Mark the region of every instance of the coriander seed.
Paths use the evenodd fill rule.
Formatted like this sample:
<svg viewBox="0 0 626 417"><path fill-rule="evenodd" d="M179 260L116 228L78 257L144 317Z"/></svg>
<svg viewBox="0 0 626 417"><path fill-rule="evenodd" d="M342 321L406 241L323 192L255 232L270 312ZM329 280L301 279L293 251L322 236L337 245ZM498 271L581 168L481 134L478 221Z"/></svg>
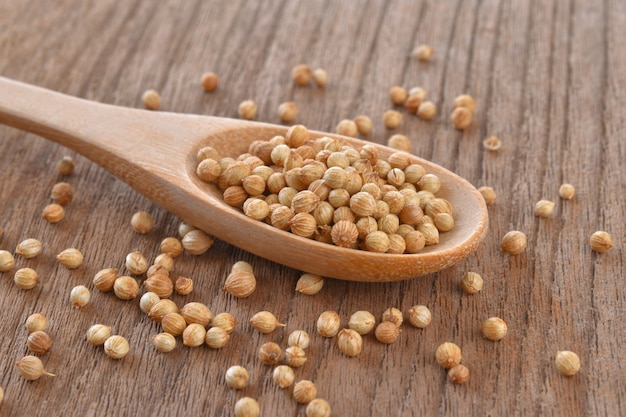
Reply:
<svg viewBox="0 0 626 417"><path fill-rule="evenodd" d="M461 350L456 344L449 342L445 342L438 347L436 351L435 357L437 361L440 365L446 369L450 369L458 365L461 361L462 357Z"/></svg>
<svg viewBox="0 0 626 417"><path fill-rule="evenodd" d="M166 353L170 352L174 350L176 346L176 340L174 336L168 333L160 333L152 337L152 341L155 347L159 352Z"/></svg>
<svg viewBox="0 0 626 417"><path fill-rule="evenodd" d="M506 233L501 242L500 249L504 252L508 253L512 255L517 255L521 253L525 250L527 243L526 235L523 232L514 230Z"/></svg>
<svg viewBox="0 0 626 417"><path fill-rule="evenodd" d="M328 81L328 76L327 72L323 69L322 68L318 68L313 71L312 76L313 82L320 88L325 88L326 85Z"/></svg>
<svg viewBox="0 0 626 417"><path fill-rule="evenodd" d="M350 329L342 329L338 334L338 346L341 352L347 356L352 357L356 356L360 354L362 349L362 339L360 334L354 330Z"/></svg>
<svg viewBox="0 0 626 417"><path fill-rule="evenodd" d="M266 365L275 365L279 362L282 355L282 350L278 344L274 342L267 342L260 346L258 353L258 357L261 362Z"/></svg>
<svg viewBox="0 0 626 417"><path fill-rule="evenodd" d="M410 141L406 135L400 134L393 134L387 141L387 146L396 149L406 152L410 152L412 146Z"/></svg>
<svg viewBox="0 0 626 417"><path fill-rule="evenodd" d="M275 315L268 311L262 311L257 313L250 319L250 323L253 328L262 333L269 333L273 331L278 327L285 327L286 325L279 322Z"/></svg>
<svg viewBox="0 0 626 417"><path fill-rule="evenodd" d="M378 324L375 329L375 336L378 341L385 344L390 344L394 343L397 339L400 333L400 329L394 322L385 321Z"/></svg>
<svg viewBox="0 0 626 417"><path fill-rule="evenodd" d="M464 107L456 107L453 111L450 117L451 122L456 129L463 130L467 129L471 125L472 121L472 112L468 109Z"/></svg>
<svg viewBox="0 0 626 417"><path fill-rule="evenodd" d="M383 122L386 128L390 129L394 129L398 127L402 121L402 115L400 112L393 110L387 110L383 115Z"/></svg>
<svg viewBox="0 0 626 417"><path fill-rule="evenodd" d="M140 301L140 307L141 311L147 314L148 314L151 309L157 302L161 300L161 299L156 293L148 291L148 292L144 293L141 298Z"/></svg>
<svg viewBox="0 0 626 417"><path fill-rule="evenodd" d="M215 349L219 349L225 346L230 339L230 335L223 328L217 327L211 327L206 333L205 342L210 348Z"/></svg>
<svg viewBox="0 0 626 417"><path fill-rule="evenodd" d="M450 382L457 384L462 384L466 383L469 379L470 374L468 368L461 364L459 364L449 369L448 374L448 378Z"/></svg>
<svg viewBox="0 0 626 417"><path fill-rule="evenodd" d="M14 267L15 263L15 261L13 255L9 252L5 250L0 250L0 272L6 272L10 270Z"/></svg>
<svg viewBox="0 0 626 417"><path fill-rule="evenodd" d="M288 339L288 346L296 346L305 349L309 346L310 340L309 334L303 330L295 330L289 334Z"/></svg>
<svg viewBox="0 0 626 417"><path fill-rule="evenodd" d="M57 172L61 175L69 175L73 173L75 166L74 160L73 160L72 156L66 155L67 156L63 156L61 160L57 163Z"/></svg>
<svg viewBox="0 0 626 417"><path fill-rule="evenodd" d="M206 334L207 332L204 326L200 324L196 323L190 323L185 329L182 334L183 341L183 345L193 347L197 347L205 343Z"/></svg>
<svg viewBox="0 0 626 417"><path fill-rule="evenodd" d="M301 380L294 384L293 392L293 396L295 400L299 403L303 404L307 404L317 397L317 390L315 385L312 381L306 380Z"/></svg>
<svg viewBox="0 0 626 417"><path fill-rule="evenodd" d="M430 310L426 306L420 305L415 305L410 308L408 312L408 319L411 324L415 327L420 328L425 328L431 323L432 319L432 315Z"/></svg>
<svg viewBox="0 0 626 417"><path fill-rule="evenodd" d="M117 335L113 335L106 339L104 343L104 350L107 356L113 359L120 359L126 356L130 349L129 343L123 336Z"/></svg>
<svg viewBox="0 0 626 417"><path fill-rule="evenodd" d="M172 335L173 336L178 336L182 334L187 326L186 320L178 313L172 312L164 315L161 319L161 324L163 331Z"/></svg>
<svg viewBox="0 0 626 417"><path fill-rule="evenodd" d="M311 81L312 75L312 70L308 65L304 64L298 64L292 68L291 75L293 81L296 85L303 86L307 85Z"/></svg>
<svg viewBox="0 0 626 417"><path fill-rule="evenodd" d="M373 124L371 118L365 115L357 115L353 120L356 125L358 132L362 135L367 135L371 133Z"/></svg>
<svg viewBox="0 0 626 417"><path fill-rule="evenodd" d="M240 103L238 107L238 113L240 118L246 120L252 120L256 118L257 112L257 106L253 100L245 100Z"/></svg>
<svg viewBox="0 0 626 417"><path fill-rule="evenodd" d="M173 258L178 257L182 252L183 247L181 241L174 237L169 237L162 240L160 244L160 251L169 255Z"/></svg>
<svg viewBox="0 0 626 417"><path fill-rule="evenodd" d="M158 92L151 89L144 92L141 97L142 102L145 108L149 110L157 110L159 107L161 102L161 98Z"/></svg>
<svg viewBox="0 0 626 417"><path fill-rule="evenodd" d="M483 279L478 273L474 272L466 272L460 282L460 285L464 292L468 294L475 294L483 289Z"/></svg>
<svg viewBox="0 0 626 417"><path fill-rule="evenodd" d="M402 105L408 97L409 94L408 94L407 90L402 87L398 86L393 86L389 91L389 97L392 104L397 105Z"/></svg>
<svg viewBox="0 0 626 417"><path fill-rule="evenodd" d="M319 398L315 398L308 403L305 411L306 417L331 417L331 408L329 404L326 400Z"/></svg>
<svg viewBox="0 0 626 417"><path fill-rule="evenodd" d="M603 253L609 251L613 245L611 237L607 232L603 231L595 231L591 236L589 241L592 249L593 250L599 253Z"/></svg>
<svg viewBox="0 0 626 417"><path fill-rule="evenodd" d="M305 351L301 347L295 346L291 346L284 350L284 355L286 364L294 368L302 366L306 363L307 359Z"/></svg>
<svg viewBox="0 0 626 417"><path fill-rule="evenodd" d="M325 311L319 315L316 325L317 330L320 335L326 337L334 337L338 332L340 328L340 319L338 313L334 311Z"/></svg>
<svg viewBox="0 0 626 417"><path fill-rule="evenodd" d="M148 262L144 255L137 251L135 251L128 254L125 259L125 265L131 274L136 275L140 275L144 273L148 270Z"/></svg>
<svg viewBox="0 0 626 417"><path fill-rule="evenodd" d="M28 333L32 333L36 331L44 331L47 326L47 322L46 317L40 313L36 313L31 315L27 318L25 323L25 327Z"/></svg>
<svg viewBox="0 0 626 417"><path fill-rule="evenodd" d="M104 344L107 339L111 336L111 327L101 324L97 324L90 326L86 333L87 341L91 344L95 346L100 346Z"/></svg>
<svg viewBox="0 0 626 417"><path fill-rule="evenodd" d="M30 268L21 268L15 272L14 277L14 282L17 287L21 289L28 290L34 288L36 285L38 280L38 276L37 272Z"/></svg>
<svg viewBox="0 0 626 417"><path fill-rule="evenodd" d="M73 189L71 185L67 183L63 182L59 182L52 187L51 193L51 197L54 203L64 206L68 204L72 201L73 197Z"/></svg>
<svg viewBox="0 0 626 417"><path fill-rule="evenodd" d="M507 326L505 322L501 319L497 317L491 317L484 321L481 328L482 333L487 339L495 341L499 340L505 337L507 333Z"/></svg>
<svg viewBox="0 0 626 417"><path fill-rule="evenodd" d="M280 365L273 369L272 378L275 384L282 388L286 388L292 385L295 379L295 374L292 368L286 365Z"/></svg>
<svg viewBox="0 0 626 417"><path fill-rule="evenodd" d="M237 320L231 314L227 313L219 313L211 320L211 326L220 328L229 334L233 332L237 324Z"/></svg>
<svg viewBox="0 0 626 417"><path fill-rule="evenodd" d="M415 47L412 53L412 55L421 61L425 62L430 60L434 54L434 50L431 46L424 44L422 44Z"/></svg>
<svg viewBox="0 0 626 417"><path fill-rule="evenodd" d="M196 175L202 180L206 182L212 182L218 179L221 173L222 173L222 169L218 161L208 158L199 162L196 169Z"/></svg>
<svg viewBox="0 0 626 417"><path fill-rule="evenodd" d="M159 267L163 267L168 273L171 272L174 266L174 262L173 258L169 255L164 253L160 253L155 259L153 263L153 266Z"/></svg>
<svg viewBox="0 0 626 417"><path fill-rule="evenodd" d="M437 112L437 108L435 104L431 101L424 101L418 106L417 110L416 115L420 118L424 120L432 120L435 116Z"/></svg>
<svg viewBox="0 0 626 417"><path fill-rule="evenodd" d="M194 286L193 284L193 280L190 278L181 276L179 277L178 277L174 285L175 290L178 294L182 295L186 295L190 294L193 290Z"/></svg>
<svg viewBox="0 0 626 417"><path fill-rule="evenodd" d="M351 137L356 137L358 133L358 128L356 124L353 120L347 119L343 119L336 125L335 132L340 135Z"/></svg>
<svg viewBox="0 0 626 417"><path fill-rule="evenodd" d="M46 371L45 370L43 364L39 358L34 356L25 356L16 363L16 367L17 367L22 377L27 380L36 380L43 376L49 376L54 377L55 375Z"/></svg>
<svg viewBox="0 0 626 417"><path fill-rule="evenodd" d="M567 200L569 200L573 198L575 194L575 190L574 186L570 184L564 183L559 188L559 194L560 198Z"/></svg>
<svg viewBox="0 0 626 417"><path fill-rule="evenodd" d="M39 255L42 251L42 243L36 239L30 238L23 241L18 244L15 251L17 255L19 255L27 259L33 258Z"/></svg>
<svg viewBox="0 0 626 417"><path fill-rule="evenodd" d="M136 232L141 234L145 234L149 232L153 229L154 223L153 219L150 213L143 211L139 211L134 213L131 219L131 226Z"/></svg>
<svg viewBox="0 0 626 417"><path fill-rule="evenodd" d="M117 298L124 300L128 300L133 299L137 296L139 290L139 286L136 280L129 276L118 276L114 282L113 290Z"/></svg>
<svg viewBox="0 0 626 417"><path fill-rule="evenodd" d="M114 268L107 268L99 271L94 277L92 282L97 290L104 292L108 292L113 290L115 280L118 276L118 269Z"/></svg>
<svg viewBox="0 0 626 417"><path fill-rule="evenodd" d="M298 280L296 284L296 291L303 294L308 295L313 295L318 293L322 288L324 284L324 279L319 275L304 273Z"/></svg>
<svg viewBox="0 0 626 417"><path fill-rule="evenodd" d="M213 92L218 88L219 84L219 79L218 75L213 72L207 72L202 74L200 82L202 86L206 92Z"/></svg>
<svg viewBox="0 0 626 417"><path fill-rule="evenodd" d="M491 151L496 151L500 149L501 147L501 142L499 138L495 136L492 135L483 141L483 146L486 150Z"/></svg>
<svg viewBox="0 0 626 417"><path fill-rule="evenodd" d="M56 257L59 262L64 266L69 269L75 269L81 266L83 262L84 258L82 253L78 249L74 248L68 248L59 253Z"/></svg>
<svg viewBox="0 0 626 417"><path fill-rule="evenodd" d="M188 324L196 323L206 327L211 323L212 318L212 314L208 306L202 303L198 302L191 302L184 305L180 311L180 313Z"/></svg>
<svg viewBox="0 0 626 417"><path fill-rule="evenodd" d="M167 298L173 293L174 285L172 281L166 273L156 273L144 281L143 284L147 291L157 294L158 297L163 298Z"/></svg>
<svg viewBox="0 0 626 417"><path fill-rule="evenodd" d="M388 308L383 312L381 321L384 322L390 322L394 323L397 327L401 326L403 322L403 315L401 311L400 310L396 308L392 307Z"/></svg>
<svg viewBox="0 0 626 417"><path fill-rule="evenodd" d="M50 223L56 223L60 222L63 218L65 213L64 209L61 205L54 203L46 205L42 212L42 218Z"/></svg>
<svg viewBox="0 0 626 417"><path fill-rule="evenodd" d="M73 288L70 293L70 300L76 308L81 308L85 306L90 300L91 294L88 288L82 285L80 285Z"/></svg>
<svg viewBox="0 0 626 417"><path fill-rule="evenodd" d="M176 304L172 300L168 299L163 299L156 302L152 307L148 313L149 318L155 321L160 323L165 316L170 313L178 313L179 310Z"/></svg>
<svg viewBox="0 0 626 417"><path fill-rule="evenodd" d="M223 289L226 292L238 298L245 298L250 296L256 289L256 279L253 273L247 270L233 269L226 279Z"/></svg>
<svg viewBox="0 0 626 417"><path fill-rule="evenodd" d="M453 109L455 109L459 107L463 107L468 109L469 111L473 113L475 112L476 104L475 100L470 95L464 94L456 97L453 102Z"/></svg>
<svg viewBox="0 0 626 417"><path fill-rule="evenodd" d="M182 245L187 252L192 255L201 255L211 248L214 242L214 239L201 230L196 229L186 233L182 240Z"/></svg>
<svg viewBox="0 0 626 417"><path fill-rule="evenodd" d="M282 123L290 123L292 122L297 118L298 110L294 102L284 102L279 105L277 109L277 114Z"/></svg>
<svg viewBox="0 0 626 417"><path fill-rule="evenodd" d="M579 372L580 366L580 360L577 354L573 352L569 351L558 351L555 358L555 365L557 369L562 375L567 376L572 376Z"/></svg>
<svg viewBox="0 0 626 417"><path fill-rule="evenodd" d="M36 332L30 333L27 339L27 346L31 351L37 355L44 355L51 348L52 342L49 336L46 332L42 331L34 331Z"/></svg>
<svg viewBox="0 0 626 417"><path fill-rule="evenodd" d="M534 210L535 215L539 217L546 218L550 217L554 211L555 203L551 201L547 200L541 200L536 203Z"/></svg>
<svg viewBox="0 0 626 417"><path fill-rule="evenodd" d="M370 312L366 311L357 311L351 315L348 323L348 327L361 335L369 334L374 328L376 323L375 317Z"/></svg>
<svg viewBox="0 0 626 417"><path fill-rule="evenodd" d="M227 385L231 388L241 390L248 386L249 375L246 369L242 366L236 365L237 366L232 366L226 371L225 376L225 380Z"/></svg>
<svg viewBox="0 0 626 417"><path fill-rule="evenodd" d="M259 417L260 413L260 409L259 405L257 401L249 397L243 397L235 403L234 411L235 417Z"/></svg>
<svg viewBox="0 0 626 417"><path fill-rule="evenodd" d="M492 187L485 186L481 186L478 190L483 197L487 206L488 206L494 203L496 198L496 194Z"/></svg>

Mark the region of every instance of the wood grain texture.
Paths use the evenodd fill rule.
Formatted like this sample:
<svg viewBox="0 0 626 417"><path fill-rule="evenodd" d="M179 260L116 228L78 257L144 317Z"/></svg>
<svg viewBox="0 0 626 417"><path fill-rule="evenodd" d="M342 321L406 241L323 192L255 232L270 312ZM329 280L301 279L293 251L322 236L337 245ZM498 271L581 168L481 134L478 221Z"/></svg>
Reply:
<svg viewBox="0 0 626 417"><path fill-rule="evenodd" d="M175 302L202 301L215 313L228 311L241 321L226 350L178 347L171 354L158 354L150 341L161 328L138 310L138 300L122 301L93 289L91 304L78 311L69 305L70 288L85 284L103 267L123 267L124 255L136 249L154 258L162 238L176 235L180 220L154 205L91 162L62 147L35 136L0 126L0 224L4 229L0 248L13 251L18 242L31 236L44 242L44 252L34 260L16 259L17 266L37 269L41 282L31 291L18 290L12 282L13 271L0 274L0 385L5 390L0 416L84 415L97 416L233 415L234 402L245 394L259 400L263 415L302 416L305 408L271 382L271 370L256 359L257 348L269 339L285 346L289 332L301 327L312 335L307 364L296 371L297 379L312 379L333 408L333 415L386 416L431 415L612 416L625 414L626 300L623 289L625 225L624 180L626 100L626 57L621 48L626 36L626 5L619 0L483 1L211 1L49 1L19 2L0 0L0 75L104 103L140 107L141 92L151 87L161 92L163 110L235 117L238 103L252 97L259 106L259 120L277 123L276 108L282 101L295 101L300 110L297 121L317 130L332 130L341 119L367 113L375 121L371 141L381 143L397 131L411 137L414 153L454 171L477 186L491 185L499 195L490 210L490 231L478 253L450 269L415 280L378 285L327 280L320 294L308 298L293 291L300 272L264 260L219 241L203 257L184 255L176 261L176 273L194 278L196 288L190 296L172 296ZM414 304L428 305L434 322L422 331L405 324L398 342L388 346L378 344L372 335L365 336L363 354L353 359L341 355L335 340L322 338L315 333L315 320L324 310L337 310L345 326L351 313L365 308L379 317L388 306L406 311ZM35 311L46 313L54 348L41 359L56 377L27 382L19 376L13 363L27 353L24 320ZM383 129L381 114L391 106L386 93L392 85L424 86L440 111L434 121L426 122L404 112L403 124L393 132ZM130 340L131 352L122 361L113 361L83 339L86 329L93 323L105 323ZM435 348L446 340L459 344L472 378L463 386L452 385L434 359ZM253 296L243 301L226 296L220 288L233 263L244 259L253 265L259 284ZM40 215L54 183L71 182L76 194L60 224L47 224ZM471 93L479 104L472 126L462 133L453 129L448 118L455 95ZM290 81L290 68L300 62L327 69L330 81L326 89L295 86ZM268 335L257 334L247 322L259 310L272 310L288 327ZM557 350L573 350L581 357L582 371L571 379L560 376L552 363ZM528 247L522 255L512 257L499 252L500 237L515 228L528 235ZM223 382L225 370L235 363L248 367L252 384L241 392L228 389ZM481 321L492 316L503 317L510 329L506 338L494 343L480 336ZM79 247L85 255L84 266L71 272L58 264L54 256L66 247ZM137 235L130 227L130 217L137 209L152 212L157 227L147 235ZM457 285L465 271L478 271L486 281L481 294L465 296ZM607 230L613 236L614 248L601 256L590 251L587 238L596 230ZM199 88L199 76L208 69L221 75L220 89L208 95ZM558 202L552 219L539 219L532 214L535 202L543 198ZM422 64L409 56L415 44L428 43L437 51L431 62ZM56 174L55 163L68 153L76 157L76 172L67 178ZM558 199L558 186L565 181L574 184L578 193L571 202ZM484 151L481 141L494 133L504 142L497 154Z"/></svg>

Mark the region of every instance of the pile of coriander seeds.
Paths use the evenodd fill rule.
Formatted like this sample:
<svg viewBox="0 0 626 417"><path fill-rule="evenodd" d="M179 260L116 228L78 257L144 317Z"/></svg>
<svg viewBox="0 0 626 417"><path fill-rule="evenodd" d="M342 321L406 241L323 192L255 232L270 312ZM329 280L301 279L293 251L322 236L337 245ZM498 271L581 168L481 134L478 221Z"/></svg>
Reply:
<svg viewBox="0 0 626 417"><path fill-rule="evenodd" d="M313 139L304 125L294 125L289 128L284 136L276 136L266 141L257 140L249 146L248 152L234 158L220 156L213 147L203 147L197 154L197 176L205 182L215 182L223 193L224 201L231 206L241 208L246 216L303 237L342 247L392 254L419 253L424 247L439 243L439 234L451 230L454 226L451 204L447 200L436 196L441 186L440 179L413 161L412 155L402 151L394 152L385 160L379 157L378 148L368 143L358 150L339 139L328 137Z"/></svg>

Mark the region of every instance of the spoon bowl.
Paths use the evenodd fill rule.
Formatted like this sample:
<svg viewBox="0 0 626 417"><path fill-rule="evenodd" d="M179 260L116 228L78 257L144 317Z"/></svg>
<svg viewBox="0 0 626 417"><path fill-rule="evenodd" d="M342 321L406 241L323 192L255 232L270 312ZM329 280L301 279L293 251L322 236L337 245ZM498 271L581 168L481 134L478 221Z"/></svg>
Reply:
<svg viewBox="0 0 626 417"><path fill-rule="evenodd" d="M289 127L234 119L133 109L89 101L0 77L0 123L39 135L76 151L102 167L163 208L191 224L235 246L267 259L299 270L324 276L354 281L373 282L397 281L425 275L447 268L467 257L476 250L486 234L488 219L486 205L480 193L467 181L438 165L412 155L411 160L441 179L441 188L437 195L448 200L453 208L455 227L449 232L441 233L439 244L425 247L419 254L383 254L340 247L301 237L247 217L241 211L226 204L217 185L203 182L196 175L196 154L203 146L212 146L223 156L235 157L248 151L248 147L254 140L268 140L274 136L285 134ZM360 140L321 132L311 132L312 138L327 136L338 138L357 148L369 143L377 147L381 158L385 158L398 150Z"/></svg>

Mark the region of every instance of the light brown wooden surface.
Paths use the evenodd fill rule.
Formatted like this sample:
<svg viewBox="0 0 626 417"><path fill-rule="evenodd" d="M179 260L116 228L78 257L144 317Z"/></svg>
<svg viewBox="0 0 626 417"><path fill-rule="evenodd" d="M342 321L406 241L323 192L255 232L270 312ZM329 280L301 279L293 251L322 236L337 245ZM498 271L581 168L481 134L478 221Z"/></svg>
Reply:
<svg viewBox="0 0 626 417"><path fill-rule="evenodd" d="M122 267L125 255L136 249L154 258L161 238L176 235L180 221L79 155L75 172L69 178L56 175L56 162L72 152L38 137L0 126L0 224L4 229L0 248L12 251L23 238L36 237L44 243L44 252L33 260L17 259L17 266L37 269L41 282L31 291L20 291L12 282L13 271L0 274L0 386L5 390L0 416L41 415L232 415L235 401L245 395L258 399L263 415L304 415L304 408L271 382L271 369L259 363L255 353L262 342L273 340L285 346L288 333L300 327L312 334L307 364L296 371L297 378L315 381L319 396L329 401L336 416L479 415L624 415L626 300L623 289L625 224L624 129L626 94L626 5L620 1L313 1L57 2L1 0L0 5L0 75L105 103L139 107L141 93L150 87L161 91L163 110L235 117L238 102L251 97L259 104L259 121L278 122L275 110L280 102L294 100L300 109L297 121L317 130L332 130L338 121L364 112L376 122L370 140L382 143L393 133L406 133L412 140L414 153L452 170L478 186L491 185L499 196L490 211L490 232L477 254L453 268L420 279L386 284L365 284L328 280L320 294L309 298L293 291L300 272L259 258L219 241L202 257L183 255L176 263L176 272L193 278L197 286L191 295L172 297L180 306L188 301L204 301L215 314L227 310L241 321L225 350L179 347L170 354L157 354L150 340L161 328L138 310L138 300L122 301L93 289L91 303L79 311L69 305L69 290L80 283L90 286L93 275L103 267ZM413 304L426 304L433 313L433 323L423 331L405 324L398 342L385 347L366 335L362 354L354 359L341 355L334 339L324 339L315 333L315 320L323 310L337 310L345 326L351 313L364 309L378 316L391 305L407 311ZM29 382L20 378L13 363L27 353L24 320L34 311L47 314L53 347L41 360L56 377ZM386 93L392 85L425 86L440 112L428 123L404 112L404 123L394 131L384 130L380 115L391 106ZM113 361L83 339L87 327L99 321L130 340L131 352L121 361ZM459 344L472 377L466 385L453 386L434 359L435 348L446 340ZM256 292L245 301L229 297L220 288L233 262L250 261L259 280ZM47 224L40 215L53 185L61 180L71 183L76 193L61 224ZM447 121L455 95L471 93L479 104L472 127L461 134ZM291 85L290 68L302 62L328 69L330 80L326 90ZM272 310L288 326L271 334L259 335L247 322L259 310ZM582 371L571 379L560 376L552 363L558 349L578 352ZM528 235L528 249L514 258L499 252L500 237L515 228ZM248 367L252 384L242 392L227 389L223 381L225 370L234 363ZM498 343L484 339L479 332L482 321L492 315L502 317L510 327L507 337ZM68 247L79 247L85 255L84 266L70 272L55 261L55 254ZM157 226L149 235L134 234L128 222L137 209L152 212ZM481 294L465 296L457 285L464 272L478 271L486 281ZM587 238L598 229L612 234L615 247L601 256L590 251ZM437 52L430 64L418 62L408 54L419 42L431 44ZM210 69L223 79L217 92L206 94L199 87L199 76ZM542 220L533 215L534 203L543 198L558 202L554 217ZM558 186L565 181L574 184L578 193L571 202L558 199ZM488 135L497 135L504 144L498 153L487 153L480 144Z"/></svg>

